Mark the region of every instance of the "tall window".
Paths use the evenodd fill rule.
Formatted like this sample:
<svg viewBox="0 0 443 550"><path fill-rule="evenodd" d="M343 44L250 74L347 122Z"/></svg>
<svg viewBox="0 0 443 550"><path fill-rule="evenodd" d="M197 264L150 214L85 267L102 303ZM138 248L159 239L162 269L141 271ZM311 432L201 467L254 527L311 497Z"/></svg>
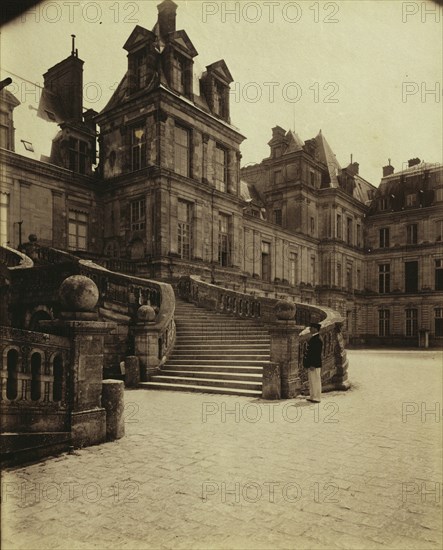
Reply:
<svg viewBox="0 0 443 550"><path fill-rule="evenodd" d="M130 202L130 221L131 231L135 231L144 230L146 227L146 202L144 198Z"/></svg>
<svg viewBox="0 0 443 550"><path fill-rule="evenodd" d="M389 228L381 228L379 231L379 247L382 248L386 248L390 246L390 233Z"/></svg>
<svg viewBox="0 0 443 550"><path fill-rule="evenodd" d="M297 283L298 260L298 256L297 253L291 252L290 251L289 257L290 281L289 281L291 285L295 286Z"/></svg>
<svg viewBox="0 0 443 550"><path fill-rule="evenodd" d="M147 84L147 59L146 52L144 51L138 53L135 57L135 63L136 85L136 89L141 90L145 88Z"/></svg>
<svg viewBox="0 0 443 550"><path fill-rule="evenodd" d="M435 290L443 290L443 261L442 259L439 259L435 260Z"/></svg>
<svg viewBox="0 0 443 550"><path fill-rule="evenodd" d="M172 60L172 85L175 90L181 94L186 94L186 65L185 60L180 54L175 53Z"/></svg>
<svg viewBox="0 0 443 550"><path fill-rule="evenodd" d="M435 328L435 336L438 337L443 337L443 308L437 308L434 310L435 314L434 320Z"/></svg>
<svg viewBox="0 0 443 550"><path fill-rule="evenodd" d="M417 336L418 332L418 309L405 309L406 323L406 336L411 336L409 337Z"/></svg>
<svg viewBox="0 0 443 550"><path fill-rule="evenodd" d="M5 193L0 193L0 245L6 245L9 241L8 223L9 213L9 195Z"/></svg>
<svg viewBox="0 0 443 550"><path fill-rule="evenodd" d="M347 263L346 270L346 282L347 290L350 292L354 291L353 290L353 267L352 263Z"/></svg>
<svg viewBox="0 0 443 550"><path fill-rule="evenodd" d="M215 149L215 179L216 189L223 192L227 192L227 175L228 171L227 166L227 157L228 157L226 149L219 145L217 145Z"/></svg>
<svg viewBox="0 0 443 550"><path fill-rule="evenodd" d="M342 286L342 266L339 262L336 267L336 285L341 288Z"/></svg>
<svg viewBox="0 0 443 550"><path fill-rule="evenodd" d="M410 224L406 226L407 240L407 244L417 244L418 240L418 225L416 224Z"/></svg>
<svg viewBox="0 0 443 550"><path fill-rule="evenodd" d="M139 125L131 128L131 163L133 171L139 170L146 167L147 148L146 141L146 130L144 126Z"/></svg>
<svg viewBox="0 0 443 550"><path fill-rule="evenodd" d="M261 256L262 278L263 280L269 282L271 281L271 268L270 243L262 242L261 247Z"/></svg>
<svg viewBox="0 0 443 550"><path fill-rule="evenodd" d="M358 224L356 226L356 243L357 247L361 247L362 245L361 226L362 225Z"/></svg>
<svg viewBox="0 0 443 550"><path fill-rule="evenodd" d="M389 207L389 199L385 197L383 197L379 199L379 209L380 211L384 211L388 209Z"/></svg>
<svg viewBox="0 0 443 550"><path fill-rule="evenodd" d="M178 253L182 259L191 259L192 247L192 229L193 209L193 205L187 201L179 200L178 203L178 213L177 217L178 231Z"/></svg>
<svg viewBox="0 0 443 550"><path fill-rule="evenodd" d="M174 134L174 162L175 172L188 178L190 174L190 132L185 128L176 124Z"/></svg>
<svg viewBox="0 0 443 550"><path fill-rule="evenodd" d="M0 147L6 149L10 149L10 118L7 112L3 111L0 111Z"/></svg>
<svg viewBox="0 0 443 550"><path fill-rule="evenodd" d="M219 220L219 262L221 266L229 266L231 262L231 250L230 227L230 216L220 213Z"/></svg>
<svg viewBox="0 0 443 550"><path fill-rule="evenodd" d="M442 241L443 239L443 220L438 220L434 222L435 230L435 240L438 241Z"/></svg>
<svg viewBox="0 0 443 550"><path fill-rule="evenodd" d="M274 224L282 226L282 211L281 209L277 209L273 211L273 218Z"/></svg>
<svg viewBox="0 0 443 550"><path fill-rule="evenodd" d="M84 142L75 138L69 138L69 169L75 172L82 174L86 174L87 158L87 144Z"/></svg>
<svg viewBox="0 0 443 550"><path fill-rule="evenodd" d="M315 232L315 221L314 217L310 217L310 226L311 236L314 236Z"/></svg>
<svg viewBox="0 0 443 550"><path fill-rule="evenodd" d="M390 310L386 309L382 309L380 310L379 311L379 336L389 336L390 332Z"/></svg>
<svg viewBox="0 0 443 550"><path fill-rule="evenodd" d="M389 293L390 291L390 264L383 264L379 265L379 293Z"/></svg>
<svg viewBox="0 0 443 550"><path fill-rule="evenodd" d="M409 262L405 262L405 292L418 292L418 261L411 261Z"/></svg>
<svg viewBox="0 0 443 550"><path fill-rule="evenodd" d="M227 117L226 109L225 88L220 82L214 81L213 109L214 113L219 116L223 118Z"/></svg>
<svg viewBox="0 0 443 550"><path fill-rule="evenodd" d="M283 183L283 174L282 170L275 170L273 173L274 184L279 184Z"/></svg>
<svg viewBox="0 0 443 550"><path fill-rule="evenodd" d="M353 243L353 232L352 230L353 222L352 218L347 217L347 228L346 240L347 244L352 245Z"/></svg>
<svg viewBox="0 0 443 550"><path fill-rule="evenodd" d="M417 205L417 196L414 192L414 194L410 194L406 195L406 206L408 207L412 207Z"/></svg>
<svg viewBox="0 0 443 550"><path fill-rule="evenodd" d="M87 250L88 226L88 215L84 213L76 211L70 210L69 213L69 238L68 243L69 249L83 251Z"/></svg>
<svg viewBox="0 0 443 550"><path fill-rule="evenodd" d="M341 215L337 214L336 219L336 235L338 239L342 239L342 219Z"/></svg>
<svg viewBox="0 0 443 550"><path fill-rule="evenodd" d="M311 266L311 275L312 281L311 279L312 285L314 285L316 284L316 260L315 256L311 256L310 260Z"/></svg>

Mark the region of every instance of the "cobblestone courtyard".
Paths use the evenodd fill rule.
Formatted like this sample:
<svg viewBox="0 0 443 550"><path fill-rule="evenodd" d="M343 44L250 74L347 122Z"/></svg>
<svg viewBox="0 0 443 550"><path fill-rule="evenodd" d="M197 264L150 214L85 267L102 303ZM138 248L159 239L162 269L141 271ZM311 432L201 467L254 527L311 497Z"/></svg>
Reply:
<svg viewBox="0 0 443 550"><path fill-rule="evenodd" d="M4 471L2 482L2 549L193 549L311 549L324 548L377 549L441 549L441 483L442 459L441 430L442 352L349 350L352 389L348 392L325 394L321 405L312 405L300 399L273 403L244 397L138 390L125 392L126 438L24 467Z"/></svg>

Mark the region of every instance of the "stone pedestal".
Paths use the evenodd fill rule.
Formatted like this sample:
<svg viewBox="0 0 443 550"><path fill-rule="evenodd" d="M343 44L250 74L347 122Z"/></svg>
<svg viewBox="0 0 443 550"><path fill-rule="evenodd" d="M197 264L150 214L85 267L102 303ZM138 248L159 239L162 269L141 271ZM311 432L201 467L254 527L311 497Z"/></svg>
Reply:
<svg viewBox="0 0 443 550"><path fill-rule="evenodd" d="M132 388L137 387L140 382L140 366L138 357L134 356L129 356L125 358L125 387Z"/></svg>
<svg viewBox="0 0 443 550"><path fill-rule="evenodd" d="M124 417L124 385L122 381L116 380L103 380L102 391L102 404L106 412L106 437L107 441L110 441L118 439L124 436L125 432Z"/></svg>
<svg viewBox="0 0 443 550"><path fill-rule="evenodd" d="M301 391L301 385L299 373L299 336L300 328L295 321L277 320L272 325L266 326L271 336L271 362L278 364L280 369L281 383L281 398L286 399L296 397Z"/></svg>
<svg viewBox="0 0 443 550"><path fill-rule="evenodd" d="M97 287L93 281L87 277L75 275L68 278L61 285L59 294L62 306L61 320L40 322L43 329L48 332L68 337L71 343L69 371L67 378L71 424L72 445L78 447L102 443L106 440L106 413L101 404L103 375L104 341L106 335L115 328L115 324L98 321L98 316L94 310L99 296Z"/></svg>
<svg viewBox="0 0 443 550"><path fill-rule="evenodd" d="M280 369L279 365L274 363L270 363L264 367L263 374L263 388L262 395L263 399L270 400L276 400L281 399L281 382Z"/></svg>

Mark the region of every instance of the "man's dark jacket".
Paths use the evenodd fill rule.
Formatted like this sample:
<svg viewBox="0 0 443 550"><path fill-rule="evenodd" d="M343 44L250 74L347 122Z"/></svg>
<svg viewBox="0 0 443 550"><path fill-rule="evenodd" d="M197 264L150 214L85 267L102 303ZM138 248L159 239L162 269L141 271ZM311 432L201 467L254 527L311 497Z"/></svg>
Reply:
<svg viewBox="0 0 443 550"><path fill-rule="evenodd" d="M308 342L303 362L304 367L307 368L312 367L321 368L322 364L322 352L323 342L318 333L312 336Z"/></svg>

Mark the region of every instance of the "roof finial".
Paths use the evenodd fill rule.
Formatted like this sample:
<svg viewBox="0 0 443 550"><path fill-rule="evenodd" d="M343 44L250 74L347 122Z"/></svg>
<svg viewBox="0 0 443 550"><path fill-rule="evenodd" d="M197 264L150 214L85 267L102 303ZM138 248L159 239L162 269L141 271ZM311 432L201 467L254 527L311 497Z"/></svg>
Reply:
<svg viewBox="0 0 443 550"><path fill-rule="evenodd" d="M350 158L350 162L352 165L353 161L353 155L351 152Z"/></svg>
<svg viewBox="0 0 443 550"><path fill-rule="evenodd" d="M78 54L78 50L75 49L75 41L76 35L74 34L71 35L72 39L72 46L71 55L73 56L77 56Z"/></svg>
<svg viewBox="0 0 443 550"><path fill-rule="evenodd" d="M388 158L388 164L390 167L391 163L391 158Z"/></svg>

